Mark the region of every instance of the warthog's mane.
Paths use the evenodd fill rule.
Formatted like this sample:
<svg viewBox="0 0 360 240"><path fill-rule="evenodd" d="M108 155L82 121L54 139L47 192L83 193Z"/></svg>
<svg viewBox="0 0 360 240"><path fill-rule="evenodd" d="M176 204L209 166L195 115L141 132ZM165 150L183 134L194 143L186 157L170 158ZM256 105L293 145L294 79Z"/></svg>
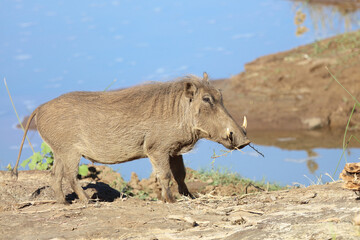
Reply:
<svg viewBox="0 0 360 240"><path fill-rule="evenodd" d="M190 74L185 76L176 78L170 81L165 82L155 81L148 81L133 87L127 88L129 89L136 88L140 88L142 87L147 88L149 94L152 95L153 91L161 93L167 93L165 92L171 88L172 88L172 92L177 91L183 92L184 88L184 83L186 82L190 82L194 84L198 87L204 84L204 83L201 78L195 75Z"/></svg>
<svg viewBox="0 0 360 240"><path fill-rule="evenodd" d="M175 79L171 81L165 82L148 82L132 87L116 91L112 91L118 93L114 95L115 100L126 101L140 104L152 100L160 104L160 102L169 102L173 101L179 97L184 93L185 89L185 83L189 82L193 84L198 88L199 88L208 84L199 77L192 75L187 75L187 76Z"/></svg>
<svg viewBox="0 0 360 240"><path fill-rule="evenodd" d="M155 115L164 117L175 116L182 118L186 118L184 114L185 101L184 103L185 84L190 82L198 88L209 87L208 82L201 80L203 79L193 75L189 75L166 82L148 82L132 87L114 91L105 92L96 92L101 96L103 96L103 101L108 103L109 107L117 105L121 109L131 109L132 114L143 116L145 118L150 117Z"/></svg>

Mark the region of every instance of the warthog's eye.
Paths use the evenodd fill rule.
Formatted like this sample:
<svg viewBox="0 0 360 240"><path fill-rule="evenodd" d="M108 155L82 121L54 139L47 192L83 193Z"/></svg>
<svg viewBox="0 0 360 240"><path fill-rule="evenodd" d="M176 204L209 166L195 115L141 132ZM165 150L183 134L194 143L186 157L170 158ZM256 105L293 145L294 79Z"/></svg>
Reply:
<svg viewBox="0 0 360 240"><path fill-rule="evenodd" d="M207 96L204 96L203 99L203 101L207 103L211 103L211 98Z"/></svg>

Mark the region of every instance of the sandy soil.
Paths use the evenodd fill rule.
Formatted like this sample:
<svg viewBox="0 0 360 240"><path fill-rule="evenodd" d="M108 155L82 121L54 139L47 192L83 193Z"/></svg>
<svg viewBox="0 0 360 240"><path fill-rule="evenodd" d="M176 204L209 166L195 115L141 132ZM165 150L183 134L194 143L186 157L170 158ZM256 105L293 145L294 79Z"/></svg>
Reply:
<svg viewBox="0 0 360 240"><path fill-rule="evenodd" d="M48 185L50 181L50 174L46 171L20 171L18 180L11 179L9 172L0 172L0 239L159 239L296 239L356 239L360 239L360 227L353 224L355 215L360 214L359 201L354 192L341 188L342 183L335 183L305 188L289 189L271 192L263 191L254 191L246 195L230 194L226 190L221 195L219 190L227 186L220 186L216 191L208 184L187 180L192 192L198 192L198 198L193 200L180 196L175 204L165 204L160 201L141 200L137 197L130 197L110 187L106 182L119 180L118 173L107 171L103 166L101 178L94 179L86 178L81 181L88 194L94 198L93 202L88 204L82 204L75 199L68 185L64 185L69 199L73 204L65 205L53 203L53 192Z"/></svg>

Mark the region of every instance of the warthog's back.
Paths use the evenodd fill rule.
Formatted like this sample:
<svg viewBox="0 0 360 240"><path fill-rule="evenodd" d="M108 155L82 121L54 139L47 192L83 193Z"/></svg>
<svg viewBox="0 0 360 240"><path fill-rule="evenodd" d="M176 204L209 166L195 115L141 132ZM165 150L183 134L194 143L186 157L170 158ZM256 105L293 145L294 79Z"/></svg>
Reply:
<svg viewBox="0 0 360 240"><path fill-rule="evenodd" d="M179 127L179 121L185 114L179 113L180 104L176 101L180 101L181 94L177 94L179 89L174 82L143 85L132 88L117 91L105 92L72 92L61 96L46 103L39 107L36 117L36 122L38 130L43 139L53 148L69 151L78 152L89 159L104 163L115 163L145 157L143 146L147 135L162 134L168 135L166 129L173 130ZM167 136L158 136L160 140Z"/></svg>

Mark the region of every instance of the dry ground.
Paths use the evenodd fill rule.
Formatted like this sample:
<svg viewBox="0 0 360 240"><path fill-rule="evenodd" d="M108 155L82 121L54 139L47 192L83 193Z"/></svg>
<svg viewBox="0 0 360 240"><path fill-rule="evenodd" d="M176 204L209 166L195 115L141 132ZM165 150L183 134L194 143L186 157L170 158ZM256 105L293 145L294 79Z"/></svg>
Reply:
<svg viewBox="0 0 360 240"><path fill-rule="evenodd" d="M222 196L210 191L205 194L199 194L197 199L179 198L175 204L165 204L159 201L142 200L136 197L128 197L124 196L101 180L83 179L82 183L89 195L93 194L99 199L87 204L82 204L75 199L71 204L66 206L54 203L52 190L48 187L50 174L46 171L20 171L18 180L14 181L10 176L9 172L0 172L0 239L155 239L287 239L360 239L360 227L353 224L353 219L356 214L360 214L359 201L353 192L342 188L340 183L335 183L305 188L290 189L271 192L257 192L244 195ZM65 183L66 192L70 194L70 190ZM69 199L75 197L69 194ZM117 178L116 172L113 177Z"/></svg>

